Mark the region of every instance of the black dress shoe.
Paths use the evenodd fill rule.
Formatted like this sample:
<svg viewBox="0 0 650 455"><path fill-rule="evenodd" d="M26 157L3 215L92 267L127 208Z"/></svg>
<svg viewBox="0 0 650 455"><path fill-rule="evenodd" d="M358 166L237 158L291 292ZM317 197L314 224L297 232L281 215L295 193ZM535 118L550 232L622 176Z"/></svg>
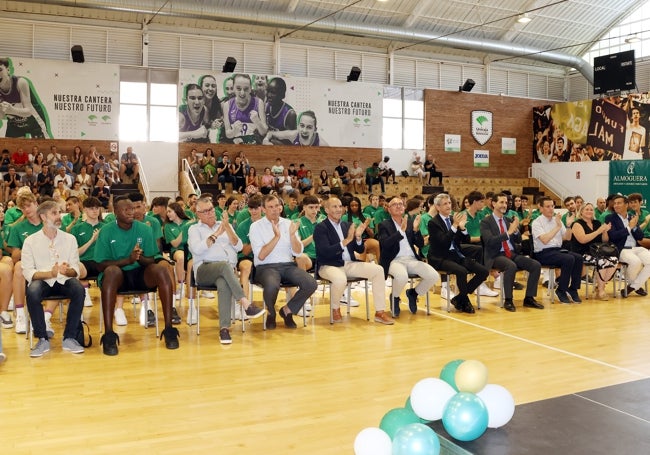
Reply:
<svg viewBox="0 0 650 455"><path fill-rule="evenodd" d="M161 340L164 336L166 348L171 350L179 348L179 332L177 328L173 327L168 327L163 330L160 336Z"/></svg>
<svg viewBox="0 0 650 455"><path fill-rule="evenodd" d="M634 290L635 289L628 285L626 288L621 290L621 297L623 298L627 298Z"/></svg>
<svg viewBox="0 0 650 455"><path fill-rule="evenodd" d="M272 330L276 328L276 323L275 312L271 313L270 312L266 319L265 325L267 330Z"/></svg>
<svg viewBox="0 0 650 455"><path fill-rule="evenodd" d="M527 297L524 299L523 306L525 307L539 309L544 309L544 306L536 301L534 297Z"/></svg>
<svg viewBox="0 0 650 455"><path fill-rule="evenodd" d="M451 302L455 308L459 311L462 311L463 303L459 298L459 296L456 296L451 299Z"/></svg>
<svg viewBox="0 0 650 455"><path fill-rule="evenodd" d="M513 289L516 290L523 290L524 288L524 286L522 284L515 281L513 284Z"/></svg>
<svg viewBox="0 0 650 455"><path fill-rule="evenodd" d="M505 301L504 299L504 304L503 308L507 311L511 312L515 312L516 310L516 308L512 300L510 299L506 299Z"/></svg>
<svg viewBox="0 0 650 455"><path fill-rule="evenodd" d="M284 323L287 328L292 329L297 329L297 325L296 324L294 320L293 322L293 314L291 313L285 314L285 312L281 308L279 312L283 319L284 319Z"/></svg>
<svg viewBox="0 0 650 455"><path fill-rule="evenodd" d="M475 313L475 310L472 304L468 299L464 304L462 311L466 313L472 314Z"/></svg>
<svg viewBox="0 0 650 455"><path fill-rule="evenodd" d="M643 287L641 287L635 290L635 291L638 295L643 296L647 296L648 294Z"/></svg>
<svg viewBox="0 0 650 455"><path fill-rule="evenodd" d="M398 297L394 297L393 302L393 306L391 310L393 317L397 318L400 314L400 298Z"/></svg>

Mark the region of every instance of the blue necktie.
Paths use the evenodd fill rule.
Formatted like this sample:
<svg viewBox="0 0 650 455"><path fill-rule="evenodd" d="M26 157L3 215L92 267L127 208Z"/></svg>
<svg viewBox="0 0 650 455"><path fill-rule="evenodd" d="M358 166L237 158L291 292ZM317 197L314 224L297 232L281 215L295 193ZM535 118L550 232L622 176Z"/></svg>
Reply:
<svg viewBox="0 0 650 455"><path fill-rule="evenodd" d="M456 240L452 238L452 246L454 251L462 258L464 258L464 255L462 254L455 241ZM448 227L449 231L453 233L452 228L451 222L449 217L446 217L445 219L447 227Z"/></svg>

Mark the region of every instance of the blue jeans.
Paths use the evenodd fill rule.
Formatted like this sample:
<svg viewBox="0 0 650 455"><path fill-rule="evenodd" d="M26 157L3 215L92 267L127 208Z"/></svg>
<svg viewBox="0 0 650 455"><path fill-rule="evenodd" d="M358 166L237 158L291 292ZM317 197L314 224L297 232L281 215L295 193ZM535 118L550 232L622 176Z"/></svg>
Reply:
<svg viewBox="0 0 650 455"><path fill-rule="evenodd" d="M40 280L34 280L27 286L26 295L26 301L35 337L48 339L42 302L52 296L64 296L70 299L63 338L74 338L76 334L83 309L85 294L85 290L77 278L68 278L63 285L56 281L51 288L46 281Z"/></svg>

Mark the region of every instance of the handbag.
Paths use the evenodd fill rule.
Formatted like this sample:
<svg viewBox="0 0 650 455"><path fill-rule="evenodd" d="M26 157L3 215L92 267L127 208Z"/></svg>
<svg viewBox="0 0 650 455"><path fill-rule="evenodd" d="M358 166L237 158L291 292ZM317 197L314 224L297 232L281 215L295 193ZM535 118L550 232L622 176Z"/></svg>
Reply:
<svg viewBox="0 0 650 455"><path fill-rule="evenodd" d="M618 257L619 255L619 251L615 244L608 242L604 242L600 243L595 243L590 246L590 255L597 259L601 258Z"/></svg>

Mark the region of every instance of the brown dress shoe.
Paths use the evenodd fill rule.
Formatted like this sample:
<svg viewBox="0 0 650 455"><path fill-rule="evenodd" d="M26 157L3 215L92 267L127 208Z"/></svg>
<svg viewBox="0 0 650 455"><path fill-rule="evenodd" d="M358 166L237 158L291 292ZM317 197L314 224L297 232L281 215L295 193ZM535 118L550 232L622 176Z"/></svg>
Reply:
<svg viewBox="0 0 650 455"><path fill-rule="evenodd" d="M377 311L375 314L374 321L383 324L387 325L391 325L395 323L393 319L387 312L383 311Z"/></svg>
<svg viewBox="0 0 650 455"><path fill-rule="evenodd" d="M332 309L332 319L334 323L341 323L342 321L342 317L341 313L340 308L334 308L336 309Z"/></svg>

